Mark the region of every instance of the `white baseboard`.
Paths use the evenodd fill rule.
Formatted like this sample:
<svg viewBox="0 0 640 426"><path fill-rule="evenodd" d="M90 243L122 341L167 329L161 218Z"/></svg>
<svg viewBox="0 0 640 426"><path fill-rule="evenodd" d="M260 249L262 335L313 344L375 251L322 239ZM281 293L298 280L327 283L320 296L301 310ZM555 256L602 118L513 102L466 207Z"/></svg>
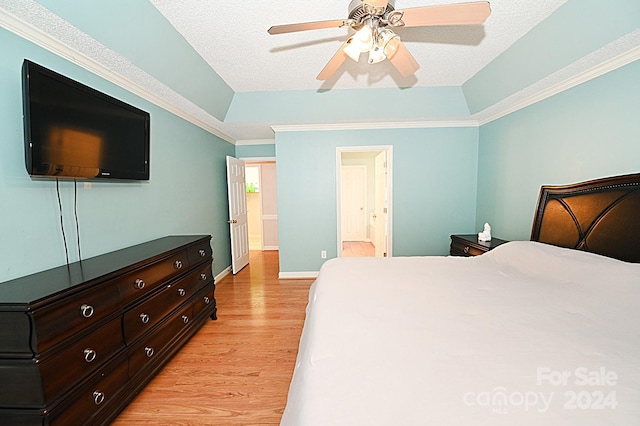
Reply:
<svg viewBox="0 0 640 426"><path fill-rule="evenodd" d="M279 246L264 246L262 250L268 251L272 251L279 250Z"/></svg>
<svg viewBox="0 0 640 426"><path fill-rule="evenodd" d="M217 275L215 276L215 280L216 284L218 282L231 273L231 266L230 266L226 268Z"/></svg>
<svg viewBox="0 0 640 426"><path fill-rule="evenodd" d="M279 272L278 279L316 279L319 273L318 271L302 271L300 272Z"/></svg>

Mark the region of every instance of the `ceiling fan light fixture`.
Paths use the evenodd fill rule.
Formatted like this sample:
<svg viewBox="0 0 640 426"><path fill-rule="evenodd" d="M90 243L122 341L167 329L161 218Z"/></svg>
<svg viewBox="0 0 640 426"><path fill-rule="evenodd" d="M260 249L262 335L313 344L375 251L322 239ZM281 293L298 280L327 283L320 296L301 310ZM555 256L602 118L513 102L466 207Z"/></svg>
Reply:
<svg viewBox="0 0 640 426"><path fill-rule="evenodd" d="M358 62L361 53L369 52L374 46L374 42L373 33L371 27L365 25L352 36L343 51L354 61Z"/></svg>
<svg viewBox="0 0 640 426"><path fill-rule="evenodd" d="M356 43L354 41L354 37L351 37L347 42L345 47L343 49L344 53L350 58L354 61L357 62L359 61L359 58L362 52L356 47Z"/></svg>
<svg viewBox="0 0 640 426"><path fill-rule="evenodd" d="M386 59L386 55L384 54L384 50L381 46L376 45L369 51L369 55L368 62L369 64L373 64L381 62L385 60Z"/></svg>
<svg viewBox="0 0 640 426"><path fill-rule="evenodd" d="M400 37L391 30L386 28L380 28L377 34L377 45L381 47L385 56L390 59L394 56L397 51L401 41Z"/></svg>

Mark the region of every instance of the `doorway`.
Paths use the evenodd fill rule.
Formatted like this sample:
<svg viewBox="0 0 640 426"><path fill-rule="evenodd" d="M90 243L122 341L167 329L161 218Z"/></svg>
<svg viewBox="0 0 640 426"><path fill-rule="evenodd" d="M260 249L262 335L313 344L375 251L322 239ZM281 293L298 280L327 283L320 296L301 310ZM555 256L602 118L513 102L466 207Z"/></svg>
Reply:
<svg viewBox="0 0 640 426"><path fill-rule="evenodd" d="M249 245L249 250L278 250L278 223L275 161L246 161L245 166Z"/></svg>
<svg viewBox="0 0 640 426"><path fill-rule="evenodd" d="M379 146L375 147L337 147L337 194L338 236L338 256L343 257L384 257L391 256L391 168L392 146Z"/></svg>

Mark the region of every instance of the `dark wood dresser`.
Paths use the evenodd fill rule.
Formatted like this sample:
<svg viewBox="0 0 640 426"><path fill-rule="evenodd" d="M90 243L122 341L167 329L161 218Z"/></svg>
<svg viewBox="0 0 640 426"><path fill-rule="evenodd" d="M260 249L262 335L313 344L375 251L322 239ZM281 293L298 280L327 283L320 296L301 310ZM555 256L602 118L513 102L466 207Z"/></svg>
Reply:
<svg viewBox="0 0 640 426"><path fill-rule="evenodd" d="M209 236L170 236L10 281L0 284L0 425L90 425L109 424L169 360L209 318L216 319L215 285L212 274L212 253Z"/></svg>
<svg viewBox="0 0 640 426"><path fill-rule="evenodd" d="M480 255L508 241L492 237L491 241L478 241L478 237L477 234L465 234L463 235L451 235L450 255L455 256L464 256L468 257Z"/></svg>

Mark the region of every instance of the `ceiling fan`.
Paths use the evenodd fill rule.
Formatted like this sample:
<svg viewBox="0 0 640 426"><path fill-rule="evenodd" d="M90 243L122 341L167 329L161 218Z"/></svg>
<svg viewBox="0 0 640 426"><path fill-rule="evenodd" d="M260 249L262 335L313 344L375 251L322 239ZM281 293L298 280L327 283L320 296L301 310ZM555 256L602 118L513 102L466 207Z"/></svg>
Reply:
<svg viewBox="0 0 640 426"><path fill-rule="evenodd" d="M272 35L318 29L348 27L355 31L331 59L316 78L324 81L331 77L348 57L358 62L362 53L368 53L368 63L373 64L388 59L403 77L413 75L420 66L392 29L405 27L459 25L473 25L482 24L491 12L489 2L485 1L455 4L418 7L395 11L395 0L352 0L349 6L349 14L347 19L321 21L271 26L267 32Z"/></svg>

